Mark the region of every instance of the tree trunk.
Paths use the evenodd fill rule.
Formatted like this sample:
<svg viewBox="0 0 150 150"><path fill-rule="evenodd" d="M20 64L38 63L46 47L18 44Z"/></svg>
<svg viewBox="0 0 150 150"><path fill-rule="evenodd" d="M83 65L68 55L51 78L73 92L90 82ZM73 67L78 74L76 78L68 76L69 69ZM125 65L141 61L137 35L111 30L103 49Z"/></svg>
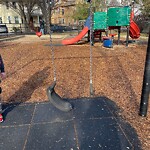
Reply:
<svg viewBox="0 0 150 150"><path fill-rule="evenodd" d="M50 23L51 25L50 17L51 19L50 10L50 0L48 0L48 2L46 6L47 6L46 9L47 10L43 13L45 13L46 27L45 27L47 35L50 31Z"/></svg>
<svg viewBox="0 0 150 150"><path fill-rule="evenodd" d="M50 33L50 29L51 19L50 20L51 16L50 5L48 5L47 10L46 23L46 32L47 34Z"/></svg>
<svg viewBox="0 0 150 150"><path fill-rule="evenodd" d="M31 31L30 26L29 20L30 20L29 16L26 16L25 13L23 19L25 27L25 32L30 32Z"/></svg>
<svg viewBox="0 0 150 150"><path fill-rule="evenodd" d="M49 27L50 29L51 19L51 13L50 0L41 0L41 2L39 2L39 5L41 9L43 16L43 17L45 21L45 33L47 33L48 34L50 30Z"/></svg>

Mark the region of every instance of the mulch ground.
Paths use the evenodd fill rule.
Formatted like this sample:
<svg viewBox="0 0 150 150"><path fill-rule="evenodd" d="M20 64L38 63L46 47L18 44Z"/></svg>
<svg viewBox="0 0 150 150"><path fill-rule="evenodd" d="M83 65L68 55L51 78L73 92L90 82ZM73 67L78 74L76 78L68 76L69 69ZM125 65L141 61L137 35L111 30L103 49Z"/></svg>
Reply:
<svg viewBox="0 0 150 150"><path fill-rule="evenodd" d="M137 132L142 144L143 150L148 150L150 147L150 108L147 117L143 118L138 115L140 102L143 78L147 44L138 45L136 44L131 44L127 47L122 44L118 46L114 44L114 48L104 48L101 43L96 43L94 47L92 47L93 53L93 84L95 95L99 97L104 96L115 102L120 109L119 115L126 119ZM51 50L49 46L49 38L44 38L30 37L31 36L12 41L2 42L0 44L1 54L4 60L7 75L6 79L2 82L3 93L2 94L4 102L40 102L47 101L46 89L53 81L53 66L51 60ZM80 44L67 46L54 46L55 56L55 61L57 81L56 91L62 98L74 98L89 97L90 88L89 87L90 66L89 53L89 43L80 42ZM59 43L61 39L54 39L54 43Z"/></svg>

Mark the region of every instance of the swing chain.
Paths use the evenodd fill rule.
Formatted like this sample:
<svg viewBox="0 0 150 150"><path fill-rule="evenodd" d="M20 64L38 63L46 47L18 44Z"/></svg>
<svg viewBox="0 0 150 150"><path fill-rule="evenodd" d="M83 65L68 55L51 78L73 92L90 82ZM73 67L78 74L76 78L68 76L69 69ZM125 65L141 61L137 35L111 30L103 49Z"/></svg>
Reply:
<svg viewBox="0 0 150 150"><path fill-rule="evenodd" d="M51 56L53 69L54 81L56 81L56 67L54 62L55 58L54 53L54 48L52 42L53 44L52 37L52 33L50 25L49 28L49 32L50 38L50 42ZM49 17L51 17L50 15ZM50 23L49 22L49 24L50 24Z"/></svg>
<svg viewBox="0 0 150 150"><path fill-rule="evenodd" d="M93 52L92 47L93 43L92 39L93 33L93 18L92 5L92 0L90 2L90 96L93 96L94 92L93 94L93 87L92 74L92 50Z"/></svg>

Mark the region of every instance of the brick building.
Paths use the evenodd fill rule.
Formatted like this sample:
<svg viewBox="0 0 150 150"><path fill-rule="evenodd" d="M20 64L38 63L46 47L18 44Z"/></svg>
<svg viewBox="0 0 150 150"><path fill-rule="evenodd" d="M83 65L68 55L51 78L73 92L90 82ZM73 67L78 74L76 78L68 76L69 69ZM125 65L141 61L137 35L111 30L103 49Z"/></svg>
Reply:
<svg viewBox="0 0 150 150"><path fill-rule="evenodd" d="M72 25L77 24L77 21L72 18L74 17L72 17L74 13L74 11L76 7L75 7L77 3L85 1L83 0L57 0L54 8L53 9L52 14L52 18L51 20L53 24L69 25Z"/></svg>
<svg viewBox="0 0 150 150"><path fill-rule="evenodd" d="M79 2L81 2L84 0L56 0L55 3L54 7L52 9L52 19L51 17L52 24L70 25L72 25L77 24L77 20L76 22L72 17L75 9L75 5ZM7 1L5 5L0 4L0 24L4 23L7 24L8 28L10 29L9 32L14 26L17 27L21 25L19 24L23 24L23 22L20 15L15 10L11 9L7 3ZM33 17L31 17L34 24L34 26L38 26L39 22L39 19L42 18L42 14L40 9L35 9L31 15ZM14 6L14 8L17 8L17 2L12 2Z"/></svg>

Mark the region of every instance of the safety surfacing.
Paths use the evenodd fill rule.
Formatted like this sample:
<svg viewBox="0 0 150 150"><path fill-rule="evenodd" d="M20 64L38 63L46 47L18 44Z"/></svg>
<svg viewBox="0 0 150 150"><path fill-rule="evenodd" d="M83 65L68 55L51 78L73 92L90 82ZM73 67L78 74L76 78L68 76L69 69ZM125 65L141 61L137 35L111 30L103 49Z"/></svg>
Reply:
<svg viewBox="0 0 150 150"><path fill-rule="evenodd" d="M0 124L0 149L3 150L68 150L130 150L141 150L141 145L137 135L134 129L117 114L121 110L116 106L114 102L105 97L99 97L95 98L87 98L73 99L68 101L73 105L74 109L69 112L63 112L54 107L50 102L39 103L19 104L7 104L3 105L3 109L6 109L4 113L4 122Z"/></svg>

